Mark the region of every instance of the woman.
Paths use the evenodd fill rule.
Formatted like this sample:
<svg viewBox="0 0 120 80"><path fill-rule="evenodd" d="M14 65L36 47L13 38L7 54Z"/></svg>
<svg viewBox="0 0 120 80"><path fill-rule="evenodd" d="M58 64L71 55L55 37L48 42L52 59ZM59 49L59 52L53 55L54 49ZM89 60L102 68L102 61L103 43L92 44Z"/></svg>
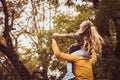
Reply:
<svg viewBox="0 0 120 80"><path fill-rule="evenodd" d="M102 43L104 43L104 42L102 38L98 33L95 27L92 23L93 22L87 21L85 21L80 24L80 28L76 33L76 35L81 35L83 36L83 40L84 42L82 46L81 45L81 49L76 51L71 54L66 54L61 52L58 47L56 42L55 39L52 39L52 47L55 55L59 57L60 58L61 58L70 62L73 62L74 66L73 64L74 68L73 69L77 80L93 80L92 65L93 64L95 64L96 60L96 52L95 54L94 50L99 50L100 52L102 47ZM53 38L55 38L55 36L59 35L57 34L53 34ZM86 54L87 54L87 57L83 55ZM67 34L63 34L64 36ZM88 57L89 54L89 59Z"/></svg>

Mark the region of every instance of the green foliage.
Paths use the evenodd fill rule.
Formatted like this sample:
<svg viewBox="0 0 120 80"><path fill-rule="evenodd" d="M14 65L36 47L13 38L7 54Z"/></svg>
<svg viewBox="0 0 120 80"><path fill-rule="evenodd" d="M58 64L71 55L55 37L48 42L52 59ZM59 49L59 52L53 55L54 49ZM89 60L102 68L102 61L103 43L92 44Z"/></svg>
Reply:
<svg viewBox="0 0 120 80"><path fill-rule="evenodd" d="M71 27L72 24L73 26L74 22L73 23L74 19L73 21L74 18L68 15L62 14L58 15L56 18L55 16L54 22L55 26L54 26L56 31L59 33L64 33L66 30L66 28L72 30ZM74 30L74 29L73 28L73 30ZM68 29L68 31L69 31L69 30Z"/></svg>
<svg viewBox="0 0 120 80"><path fill-rule="evenodd" d="M21 46L21 49L24 51L20 52L20 56L19 54L20 58L19 59L23 62L30 72L31 72L37 69L38 65L40 64L38 60L38 57L36 56L37 54L33 49L29 49L25 47Z"/></svg>
<svg viewBox="0 0 120 80"><path fill-rule="evenodd" d="M38 35L39 39L38 37L39 41L38 41L40 44L39 53L38 51L39 55L39 58L41 65L42 66L47 68L49 65L49 61L51 61L52 52L51 51L51 39L52 31L43 30L42 29Z"/></svg>

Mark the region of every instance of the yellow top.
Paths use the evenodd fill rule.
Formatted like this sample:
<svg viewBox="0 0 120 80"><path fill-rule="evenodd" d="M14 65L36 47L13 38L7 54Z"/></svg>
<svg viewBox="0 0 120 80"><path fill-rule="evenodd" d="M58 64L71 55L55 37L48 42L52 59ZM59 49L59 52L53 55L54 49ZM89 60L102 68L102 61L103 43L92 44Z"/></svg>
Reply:
<svg viewBox="0 0 120 80"><path fill-rule="evenodd" d="M96 53L94 52L92 52L92 58L90 59L83 57L79 55L73 54L67 54L60 51L55 40L53 38L52 43L52 48L55 55L60 58L68 61L73 62L74 66L73 64L73 68L76 78L75 80L93 80L92 63L93 64L95 64L97 60Z"/></svg>

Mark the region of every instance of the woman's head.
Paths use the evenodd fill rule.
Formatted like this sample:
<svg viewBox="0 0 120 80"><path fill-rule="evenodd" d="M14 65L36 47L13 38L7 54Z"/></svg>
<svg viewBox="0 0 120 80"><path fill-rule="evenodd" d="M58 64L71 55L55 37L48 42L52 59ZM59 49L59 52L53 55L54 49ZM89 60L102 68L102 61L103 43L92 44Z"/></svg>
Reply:
<svg viewBox="0 0 120 80"><path fill-rule="evenodd" d="M84 43L83 47L87 48L88 50L92 48L94 48L96 50L101 52L102 50L102 44L104 43L103 39L98 32L96 28L91 21L84 21L80 24L80 28L79 31L82 35L83 33L84 39Z"/></svg>

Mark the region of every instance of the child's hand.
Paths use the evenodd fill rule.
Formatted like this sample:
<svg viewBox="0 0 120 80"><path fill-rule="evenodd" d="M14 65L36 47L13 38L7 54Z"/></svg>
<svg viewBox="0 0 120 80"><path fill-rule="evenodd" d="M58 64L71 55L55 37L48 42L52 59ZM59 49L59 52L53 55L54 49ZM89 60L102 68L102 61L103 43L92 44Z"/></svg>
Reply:
<svg viewBox="0 0 120 80"><path fill-rule="evenodd" d="M52 38L56 38L58 35L58 33L53 33Z"/></svg>

